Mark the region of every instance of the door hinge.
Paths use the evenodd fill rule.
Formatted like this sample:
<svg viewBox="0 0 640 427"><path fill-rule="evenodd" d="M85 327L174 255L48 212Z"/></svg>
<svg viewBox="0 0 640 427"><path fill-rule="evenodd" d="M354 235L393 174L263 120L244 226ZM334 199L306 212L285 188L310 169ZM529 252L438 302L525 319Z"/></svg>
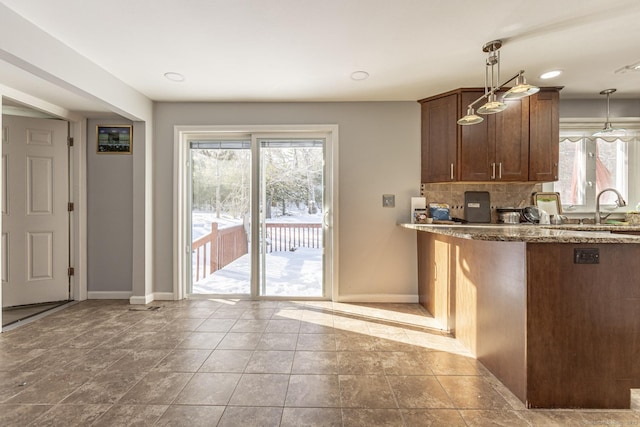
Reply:
<svg viewBox="0 0 640 427"><path fill-rule="evenodd" d="M70 212L74 211L74 204L73 202L69 202L68 205L68 212Z"/></svg>
<svg viewBox="0 0 640 427"><path fill-rule="evenodd" d="M68 270L68 276L74 276L75 272L75 269L73 267L69 267Z"/></svg>
<svg viewBox="0 0 640 427"><path fill-rule="evenodd" d="M68 146L70 147L73 147L74 145L74 139L73 137L69 137L67 138L68 142Z"/></svg>

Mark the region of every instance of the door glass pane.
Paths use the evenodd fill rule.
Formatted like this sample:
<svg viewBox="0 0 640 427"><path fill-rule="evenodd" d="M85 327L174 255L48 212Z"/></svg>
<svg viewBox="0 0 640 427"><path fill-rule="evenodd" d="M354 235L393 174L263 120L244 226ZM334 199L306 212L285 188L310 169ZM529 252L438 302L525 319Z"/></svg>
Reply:
<svg viewBox="0 0 640 427"><path fill-rule="evenodd" d="M324 149L324 140L309 139L299 140L274 140L260 140L261 166L261 183L260 206L261 210L260 245L261 256L260 271L260 294L264 296L303 297L320 297L324 296L323 283L323 225L324 169L323 165Z"/></svg>
<svg viewBox="0 0 640 427"><path fill-rule="evenodd" d="M191 141L192 196L191 205L192 279L191 294L223 294L227 295L250 294L251 273L251 262L249 236L251 165L251 156L250 141Z"/></svg>

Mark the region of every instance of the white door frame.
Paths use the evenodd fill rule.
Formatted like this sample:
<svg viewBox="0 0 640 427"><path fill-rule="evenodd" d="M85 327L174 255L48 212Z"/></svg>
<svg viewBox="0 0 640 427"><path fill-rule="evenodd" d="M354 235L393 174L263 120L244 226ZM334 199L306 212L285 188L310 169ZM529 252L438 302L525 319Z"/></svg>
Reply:
<svg viewBox="0 0 640 427"><path fill-rule="evenodd" d="M86 252L87 220L86 213L87 209L86 196L86 118L71 112L65 109L14 89L0 85L0 106L2 102L2 98L6 97L65 120L69 123L69 133L75 143L70 150L69 169L70 202L74 202L74 211L70 213L70 246L71 266L74 267L75 273L71 278L71 299L78 301L87 299L87 261ZM0 197L4 197L4 172L0 166ZM4 138L4 129L0 113L0 127ZM0 292L0 307L2 304L2 292ZM3 222L0 216L0 228ZM0 310L0 325L2 315Z"/></svg>
<svg viewBox="0 0 640 427"><path fill-rule="evenodd" d="M325 175L326 187L329 191L323 208L328 214L325 220L326 229L325 258L332 261L324 264L324 275L331 285L326 298L333 299L338 295L338 199L338 125L328 124L319 125L258 125L236 126L174 126L174 136L173 241L174 300L180 300L187 297L185 290L191 273L190 217L188 211L190 193L189 174L189 140L198 137L209 136L214 133L218 135L231 134L260 134L260 137L269 137L297 134L295 135L316 136L321 133L326 140L326 154Z"/></svg>

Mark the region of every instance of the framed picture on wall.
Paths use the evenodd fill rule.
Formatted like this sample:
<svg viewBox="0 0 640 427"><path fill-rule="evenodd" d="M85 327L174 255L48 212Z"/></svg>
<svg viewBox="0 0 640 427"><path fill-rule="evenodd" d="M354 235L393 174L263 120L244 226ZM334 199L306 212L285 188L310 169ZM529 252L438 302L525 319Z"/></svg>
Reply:
<svg viewBox="0 0 640 427"><path fill-rule="evenodd" d="M102 154L131 154L132 144L132 125L98 125L96 130L97 140L97 153Z"/></svg>

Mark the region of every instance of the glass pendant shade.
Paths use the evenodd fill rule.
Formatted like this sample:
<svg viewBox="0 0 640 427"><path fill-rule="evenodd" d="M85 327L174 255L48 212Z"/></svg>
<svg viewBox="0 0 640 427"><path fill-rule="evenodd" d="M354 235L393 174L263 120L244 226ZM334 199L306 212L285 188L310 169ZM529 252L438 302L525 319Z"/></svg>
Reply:
<svg viewBox="0 0 640 427"><path fill-rule="evenodd" d="M462 125L471 125L481 123L484 119L481 117L475 114L473 107L469 107L465 116L461 118L457 121L457 124Z"/></svg>
<svg viewBox="0 0 640 427"><path fill-rule="evenodd" d="M514 86L505 93L503 99L518 99L532 95L539 92L539 88L535 86L527 84L525 80L524 76L520 75L517 78Z"/></svg>
<svg viewBox="0 0 640 427"><path fill-rule="evenodd" d="M497 101L495 94L488 96L488 101L477 110L478 114L482 114L486 115L489 114L493 114L504 111L507 107L507 104L503 103L504 102Z"/></svg>
<svg viewBox="0 0 640 427"><path fill-rule="evenodd" d="M626 130L621 128L614 128L610 122L606 122L603 129L593 134L592 136L599 137L617 137L626 135Z"/></svg>

